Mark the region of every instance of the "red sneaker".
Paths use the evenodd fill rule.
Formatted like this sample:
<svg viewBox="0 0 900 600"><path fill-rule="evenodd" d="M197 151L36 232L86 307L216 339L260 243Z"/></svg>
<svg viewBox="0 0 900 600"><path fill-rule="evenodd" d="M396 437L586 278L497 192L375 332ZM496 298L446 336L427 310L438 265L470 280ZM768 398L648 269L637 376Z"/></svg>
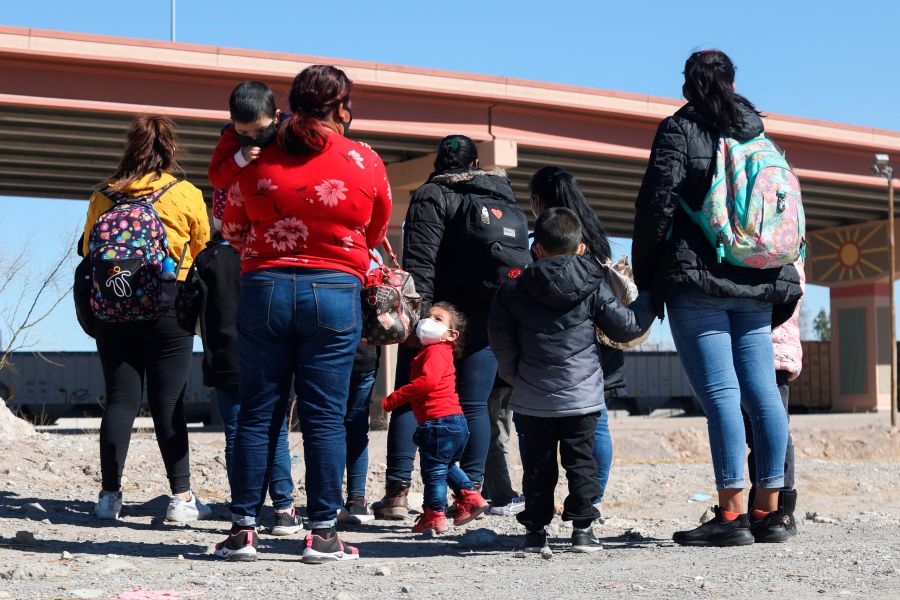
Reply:
<svg viewBox="0 0 900 600"><path fill-rule="evenodd" d="M413 533L423 533L428 530L432 530L437 534L444 533L449 529L446 520L445 513L424 507L424 512L417 518L412 530Z"/></svg>
<svg viewBox="0 0 900 600"><path fill-rule="evenodd" d="M488 510L489 506L487 502L478 491L462 489L456 498L454 524L456 526L467 524Z"/></svg>

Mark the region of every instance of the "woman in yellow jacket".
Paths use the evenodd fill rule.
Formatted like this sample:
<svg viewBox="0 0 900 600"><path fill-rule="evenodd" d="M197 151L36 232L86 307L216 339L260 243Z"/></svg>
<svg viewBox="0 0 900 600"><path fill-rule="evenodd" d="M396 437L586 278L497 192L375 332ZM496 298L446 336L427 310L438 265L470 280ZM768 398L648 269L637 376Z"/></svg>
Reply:
<svg viewBox="0 0 900 600"><path fill-rule="evenodd" d="M100 452L103 487L95 509L96 516L102 519L117 519L122 508L121 479L134 421L140 406L145 381L157 439L173 494L166 515L167 521L186 522L209 517L212 511L197 499L191 492L188 437L183 408L184 392L191 365L193 335L179 326L173 310L154 321L96 322L95 336L105 378L106 402L100 433ZM160 116L142 116L135 120L127 134L125 151L117 171L109 180L105 188L92 194L86 220L83 253L88 256L91 230L101 215L114 205L107 194L118 193L135 198L146 196L176 181L169 171L180 169L176 157L178 149L173 121ZM153 204L166 230L170 257L177 263L186 252L178 278L183 281L194 258L206 245L210 234L206 208L200 190L187 181L179 181L165 190Z"/></svg>

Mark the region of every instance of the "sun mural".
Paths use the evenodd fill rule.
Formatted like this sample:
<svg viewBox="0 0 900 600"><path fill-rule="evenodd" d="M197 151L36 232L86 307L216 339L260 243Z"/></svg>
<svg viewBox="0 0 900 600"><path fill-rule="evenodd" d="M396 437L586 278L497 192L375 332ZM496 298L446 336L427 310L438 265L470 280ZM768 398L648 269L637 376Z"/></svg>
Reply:
<svg viewBox="0 0 900 600"><path fill-rule="evenodd" d="M887 222L879 222L812 232L808 234L809 251L808 272L810 282L829 285L840 283L860 283L883 278L887 273L888 257Z"/></svg>

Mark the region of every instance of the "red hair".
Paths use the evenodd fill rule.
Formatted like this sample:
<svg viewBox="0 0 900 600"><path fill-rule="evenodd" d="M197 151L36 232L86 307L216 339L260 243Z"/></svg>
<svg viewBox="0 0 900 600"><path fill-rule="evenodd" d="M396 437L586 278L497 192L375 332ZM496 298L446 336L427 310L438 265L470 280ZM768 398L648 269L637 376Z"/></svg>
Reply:
<svg viewBox="0 0 900 600"><path fill-rule="evenodd" d="M352 83L343 71L335 67L327 65L311 65L297 75L293 81L289 97L289 102L292 116L280 126L277 139L281 148L289 153L299 155L317 154L323 150L327 142L327 136L321 123L340 105L348 105Z"/></svg>
<svg viewBox="0 0 900 600"><path fill-rule="evenodd" d="M126 147L117 171L110 179L108 189L115 192L120 191L149 174L156 173L156 180L164 173L174 169L182 169L176 160L179 149L174 122L167 117L151 115L137 116L126 134Z"/></svg>

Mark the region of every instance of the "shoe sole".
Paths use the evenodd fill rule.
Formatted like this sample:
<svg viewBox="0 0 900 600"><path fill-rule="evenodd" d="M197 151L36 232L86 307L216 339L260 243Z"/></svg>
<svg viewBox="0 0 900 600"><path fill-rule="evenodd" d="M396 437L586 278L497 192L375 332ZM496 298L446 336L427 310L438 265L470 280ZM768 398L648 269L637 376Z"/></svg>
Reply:
<svg viewBox="0 0 900 600"><path fill-rule="evenodd" d="M755 539L751 537L748 539L744 539L733 541L710 542L706 541L682 541L672 540L677 544L682 546L703 547L726 547L751 545L755 543Z"/></svg>
<svg viewBox="0 0 900 600"><path fill-rule="evenodd" d="M543 552L544 548L549 548L549 546L545 546L541 547L525 547L522 551L526 553L530 553L539 554Z"/></svg>
<svg viewBox="0 0 900 600"><path fill-rule="evenodd" d="M790 533L784 533L786 534L764 537L754 538L754 543L782 543L786 541L791 537Z"/></svg>
<svg viewBox="0 0 900 600"><path fill-rule="evenodd" d="M404 520L409 516L409 512L408 508L390 508L375 513L374 516L376 519L387 520Z"/></svg>
<svg viewBox="0 0 900 600"><path fill-rule="evenodd" d="M311 549L305 550L301 559L301 562L308 564L322 564L328 562L333 562L355 560L359 558L359 554L335 553L321 553Z"/></svg>
<svg viewBox="0 0 900 600"><path fill-rule="evenodd" d="M242 550L236 551L232 551L215 551L214 556L234 562L249 562L257 560L258 554L256 551L248 552Z"/></svg>
<svg viewBox="0 0 900 600"><path fill-rule="evenodd" d="M177 523L181 524L190 523L197 521L210 520L212 519L212 513L200 513L195 516L187 517L178 517L166 515L165 520L166 523Z"/></svg>
<svg viewBox="0 0 900 600"><path fill-rule="evenodd" d="M453 525L457 526L461 526L469 523L485 513L490 506L486 505L476 509L476 510L467 517L462 519L454 519Z"/></svg>
<svg viewBox="0 0 900 600"><path fill-rule="evenodd" d="M289 536L297 533L301 531L302 527L303 526L298 525L294 526L283 526L273 527L270 532L270 536L271 535L279 537Z"/></svg>
<svg viewBox="0 0 900 600"><path fill-rule="evenodd" d="M570 549L571 552L578 553L593 553L602 551L605 549L601 546L572 546Z"/></svg>

